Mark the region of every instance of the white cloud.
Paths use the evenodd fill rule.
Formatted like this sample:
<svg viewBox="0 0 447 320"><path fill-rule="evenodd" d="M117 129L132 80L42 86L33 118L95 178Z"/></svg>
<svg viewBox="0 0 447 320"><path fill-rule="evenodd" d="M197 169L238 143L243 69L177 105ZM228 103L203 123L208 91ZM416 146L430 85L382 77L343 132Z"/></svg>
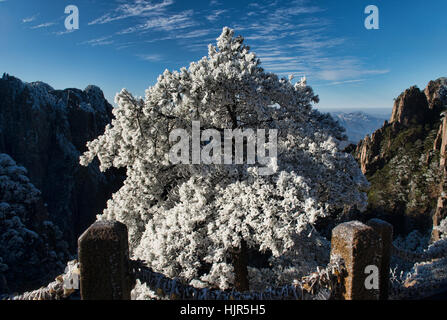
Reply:
<svg viewBox="0 0 447 320"><path fill-rule="evenodd" d="M148 40L144 41L147 43L152 43L161 41L172 40L177 40L181 39L183 40L203 37L212 34L216 34L221 30L205 29L197 29L199 30L195 30L181 33L177 32L171 34L167 36L159 38L155 38ZM214 40L216 39L211 39Z"/></svg>
<svg viewBox="0 0 447 320"><path fill-rule="evenodd" d="M328 85L336 85L347 84L351 84L356 83L363 82L366 80L364 79L352 79L354 80L338 81L329 83Z"/></svg>
<svg viewBox="0 0 447 320"><path fill-rule="evenodd" d="M319 70L317 70L316 75L318 79L335 82L343 81L362 78L366 76L369 76L385 74L391 71L387 69L378 69L367 67L359 58L353 57L334 57L321 62Z"/></svg>
<svg viewBox="0 0 447 320"><path fill-rule="evenodd" d="M105 36L103 37L97 38L82 42L81 45L89 45L93 47L97 46L101 46L113 44L114 42L115 41L111 40L112 36Z"/></svg>
<svg viewBox="0 0 447 320"><path fill-rule="evenodd" d="M221 5L221 2L217 0L211 0L210 2L210 6L217 6Z"/></svg>
<svg viewBox="0 0 447 320"><path fill-rule="evenodd" d="M219 19L220 16L228 11L229 10L223 9L221 10L214 10L211 15L206 16L206 19L211 22L213 22Z"/></svg>
<svg viewBox="0 0 447 320"><path fill-rule="evenodd" d="M56 24L57 23L51 22L46 22L48 23L44 23L31 27L31 29L36 29L47 28Z"/></svg>
<svg viewBox="0 0 447 320"><path fill-rule="evenodd" d="M22 19L22 23L26 23L24 24L29 23L35 21L36 19L39 15L40 14L36 14L36 15L29 17L25 17L27 18Z"/></svg>
<svg viewBox="0 0 447 320"><path fill-rule="evenodd" d="M180 13L168 16L163 16L149 19L144 23L125 29L117 33L120 35L133 33L138 32L143 32L152 29L158 30L169 31L183 29L194 26L196 24L190 19L193 14L193 10L189 10Z"/></svg>
<svg viewBox="0 0 447 320"><path fill-rule="evenodd" d="M154 4L150 1L144 0L134 0L133 2L129 3L122 4L114 10L88 23L88 25L103 24L109 23L115 21L133 17L155 16L163 13L166 8L175 2L172 0L164 0L161 2Z"/></svg>
<svg viewBox="0 0 447 320"><path fill-rule="evenodd" d="M332 23L320 15L327 9L315 5L306 0L296 0L285 3L280 1L254 2L242 8L231 9L231 15L236 23L228 25L235 29L237 34L242 33L254 52L261 58L262 65L266 70L282 75L294 74L300 76L306 74L311 78L335 85L341 83L353 83L371 76L388 73L388 69L367 65L361 57L348 57L343 47L350 39L342 37L334 37L331 31ZM223 3L213 0L209 2L208 8L172 12L174 0L121 0L115 8L89 23L89 25L106 24L126 19L127 27L110 36L90 40L83 43L92 46L115 44L116 48L121 49L138 46L142 43L155 43L160 41L177 40L183 49L206 53L208 43L215 44L215 38L219 35L222 26L216 26L219 19L228 15L229 8L222 9L218 7ZM162 56L155 54L137 55L140 59L153 62L162 61ZM131 39L131 34L139 39ZM127 42L119 42L121 38Z"/></svg>
<svg viewBox="0 0 447 320"><path fill-rule="evenodd" d="M285 76L289 74L300 75L308 75L310 79L321 80L334 84L343 82L348 83L354 83L361 79L370 76L388 73L390 70L367 66L362 57L348 57L343 47L350 39L332 36L331 28L333 27L331 21L321 17L319 13L324 12L324 8L311 5L305 0L297 0L285 5L274 1L267 3L252 3L248 5L247 11L250 15L245 15L235 27L237 33L241 32L249 43L251 48L261 60L262 67L281 76Z"/></svg>
<svg viewBox="0 0 447 320"><path fill-rule="evenodd" d="M69 29L71 30L66 30L55 32L54 33L55 35L59 36L72 33L78 30L74 29Z"/></svg>
<svg viewBox="0 0 447 320"><path fill-rule="evenodd" d="M140 55L137 55L139 58L145 61L153 62L157 62L161 61L163 57L161 55L157 54L144 54Z"/></svg>

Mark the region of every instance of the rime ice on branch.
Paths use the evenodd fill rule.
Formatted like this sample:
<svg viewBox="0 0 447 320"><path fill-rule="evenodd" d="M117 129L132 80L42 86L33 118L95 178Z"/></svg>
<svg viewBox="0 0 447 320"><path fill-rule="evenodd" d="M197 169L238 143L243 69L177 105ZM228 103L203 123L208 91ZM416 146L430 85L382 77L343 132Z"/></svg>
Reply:
<svg viewBox="0 0 447 320"><path fill-rule="evenodd" d="M307 259L314 260L323 245L314 244L312 252L304 252L301 247L316 221L348 206L363 210L366 205L365 189L369 186L352 156L341 151L340 142L346 139L340 126L329 116L312 109L312 103L318 102L318 98L304 81L293 84L288 80L266 72L261 67L261 62L240 37L234 37L234 31L226 27L217 41L217 47L210 45L208 56L179 71L165 71L156 84L148 89L144 100L134 98L128 91L123 90L116 97L115 119L102 136L88 144L88 150L81 158L81 164L86 165L96 157L100 160L102 171L112 167L126 167L127 179L123 187L114 195L100 219L116 219L126 224L129 229L131 250L134 256L148 262L153 269L170 277L176 277L211 287L247 289L249 279L250 285L286 283L299 272L295 267ZM259 165L171 165L168 158L172 144L169 140L171 130L181 128L191 132L191 121L200 121L202 130L247 129L278 129L278 154L276 175L262 176L258 174ZM247 268L247 256L256 251L270 253L270 267ZM311 236L319 240L317 233L312 231Z"/></svg>

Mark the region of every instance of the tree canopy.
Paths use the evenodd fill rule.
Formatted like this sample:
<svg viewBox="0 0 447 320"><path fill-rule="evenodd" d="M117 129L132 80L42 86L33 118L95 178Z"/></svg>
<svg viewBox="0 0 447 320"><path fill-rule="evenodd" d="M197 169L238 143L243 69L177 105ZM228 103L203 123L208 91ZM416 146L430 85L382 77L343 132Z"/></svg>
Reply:
<svg viewBox="0 0 447 320"><path fill-rule="evenodd" d="M331 117L312 108L312 104L318 102L318 98L304 80L293 85L292 79L281 78L262 69L260 59L245 45L243 37L235 37L233 30L225 27L215 46L209 45L208 56L179 71L166 71L160 75L156 84L148 89L144 100L135 98L125 89L115 96L118 107L113 110L115 118L99 138L87 144L88 150L81 158L81 163L86 166L97 156L102 171L112 167L127 168L127 178L122 188L114 195L100 219L116 219L126 224L129 229L132 254L148 262L150 266L166 275L225 289L237 285L239 268L247 268L247 256L250 251L270 253L270 267L248 267L250 286L262 277L266 283L283 279L283 273L295 274L299 270L293 269L303 252L302 246L317 220L349 207L365 210L367 182L353 157L342 151L342 145L346 139L343 129ZM192 121L200 121L201 130L213 129L222 132L226 129L277 129L277 156L272 167L273 175L259 175L260 164L171 164L168 154L175 143L169 140L171 130L181 128L190 133ZM319 252L316 243L314 251Z"/></svg>

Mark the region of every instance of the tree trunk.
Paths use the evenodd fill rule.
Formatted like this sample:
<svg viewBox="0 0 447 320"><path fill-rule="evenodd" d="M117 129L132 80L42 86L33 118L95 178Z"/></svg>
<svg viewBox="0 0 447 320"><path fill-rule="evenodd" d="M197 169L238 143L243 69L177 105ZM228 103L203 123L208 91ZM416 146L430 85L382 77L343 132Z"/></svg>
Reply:
<svg viewBox="0 0 447 320"><path fill-rule="evenodd" d="M248 272L247 268L248 264L248 251L246 242L242 239L240 248L234 250L232 255L233 257L233 264L235 276L235 281L234 285L236 290L240 292L249 291Z"/></svg>

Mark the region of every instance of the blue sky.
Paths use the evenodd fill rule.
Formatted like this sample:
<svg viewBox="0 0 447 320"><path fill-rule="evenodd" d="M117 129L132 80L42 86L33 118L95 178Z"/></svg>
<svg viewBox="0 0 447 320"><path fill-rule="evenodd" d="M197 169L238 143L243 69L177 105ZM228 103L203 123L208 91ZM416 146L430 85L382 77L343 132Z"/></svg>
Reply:
<svg viewBox="0 0 447 320"><path fill-rule="evenodd" d="M41 80L60 90L69 87L84 88L89 84L95 84L103 89L107 98L112 102L115 94L124 87L137 96L144 96L145 89L154 84L159 74L166 69L176 70L206 55L208 43L214 43L224 26L229 26L246 38L246 42L262 61L264 69L284 76L292 74L298 79L304 75L321 99L319 106L324 109L346 109L391 108L395 97L412 84L423 88L429 80L447 75L446 53L447 49L447 0L422 0L353 0L243 1L205 0L201 1L165 0L81 0L59 1L49 0L0 0L0 73L6 72L28 82ZM80 29L68 33L63 24L67 15L63 12L68 4L79 7ZM379 8L380 30L368 30L364 27L365 7L372 4Z"/></svg>

